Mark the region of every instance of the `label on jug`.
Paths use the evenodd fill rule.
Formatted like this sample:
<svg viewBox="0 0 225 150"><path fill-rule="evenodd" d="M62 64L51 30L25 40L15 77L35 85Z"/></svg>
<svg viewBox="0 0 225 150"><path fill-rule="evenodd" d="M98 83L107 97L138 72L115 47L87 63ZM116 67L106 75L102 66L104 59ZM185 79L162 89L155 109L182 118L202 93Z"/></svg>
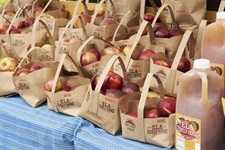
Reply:
<svg viewBox="0 0 225 150"><path fill-rule="evenodd" d="M176 114L176 149L181 150L200 150L201 146L201 120L199 119L194 118L177 113Z"/></svg>
<svg viewBox="0 0 225 150"><path fill-rule="evenodd" d="M212 63L211 64L211 70L216 73L220 76L222 77L222 82L223 80L222 84L223 82L223 90L224 88L224 64Z"/></svg>

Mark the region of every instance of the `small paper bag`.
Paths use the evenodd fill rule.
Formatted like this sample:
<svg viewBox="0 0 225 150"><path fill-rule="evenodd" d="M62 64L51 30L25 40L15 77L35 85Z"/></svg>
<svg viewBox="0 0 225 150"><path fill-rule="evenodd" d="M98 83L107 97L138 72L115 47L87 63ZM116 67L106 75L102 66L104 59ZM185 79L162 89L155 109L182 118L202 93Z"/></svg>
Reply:
<svg viewBox="0 0 225 150"><path fill-rule="evenodd" d="M131 101L127 103L120 105L121 120L122 128L122 136L126 138L143 142L149 143L160 146L168 148L170 148L174 145L175 137L175 114L172 114L168 117L148 118L144 118L144 114L149 110L157 107L158 102L162 99L164 98L164 96L162 84L158 76L154 74L150 73L149 73L146 78L143 88L142 95L141 93L140 101L138 100ZM158 97L148 97L147 98L150 85L153 82L152 77L155 77L157 82L160 89L160 98ZM131 116L128 114L132 112L137 112L137 117Z"/></svg>
<svg viewBox="0 0 225 150"><path fill-rule="evenodd" d="M100 90L107 75L110 70L111 69L114 62L119 59L124 70L125 70L125 68L123 64L122 65L123 62L119 56L115 55L108 61L108 62L104 69L96 86L94 90L92 88L91 83L86 94L80 110L79 116L86 119L95 124L101 128L105 130L111 134L114 135L120 131L121 131L121 127L119 109L119 105L124 103L130 100L137 99L139 99L140 95L140 93L139 92L135 92L129 93L120 97L121 98L114 98L108 97L100 93ZM126 70L124 73L124 78L125 82L128 78L126 76Z"/></svg>
<svg viewBox="0 0 225 150"><path fill-rule="evenodd" d="M63 65L66 55L68 58L68 55L64 54L61 57L55 76L53 82L51 91L45 91L47 95L47 101L48 109L58 112L73 116L77 116L80 110L83 100L88 88L88 86L90 83L90 79L79 76L80 75L64 77L63 74L61 76L60 74L62 70ZM62 82L61 89L62 90L56 91L57 82L59 80Z"/></svg>

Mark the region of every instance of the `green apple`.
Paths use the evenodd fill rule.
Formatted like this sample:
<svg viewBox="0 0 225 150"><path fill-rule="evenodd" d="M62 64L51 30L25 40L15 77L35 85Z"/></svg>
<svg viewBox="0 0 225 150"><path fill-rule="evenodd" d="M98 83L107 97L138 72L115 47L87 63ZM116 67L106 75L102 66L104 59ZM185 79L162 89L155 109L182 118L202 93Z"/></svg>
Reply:
<svg viewBox="0 0 225 150"><path fill-rule="evenodd" d="M11 0L0 0L0 5L2 5L2 6L5 5L8 2L8 3L11 3ZM8 1L9 1L9 2Z"/></svg>

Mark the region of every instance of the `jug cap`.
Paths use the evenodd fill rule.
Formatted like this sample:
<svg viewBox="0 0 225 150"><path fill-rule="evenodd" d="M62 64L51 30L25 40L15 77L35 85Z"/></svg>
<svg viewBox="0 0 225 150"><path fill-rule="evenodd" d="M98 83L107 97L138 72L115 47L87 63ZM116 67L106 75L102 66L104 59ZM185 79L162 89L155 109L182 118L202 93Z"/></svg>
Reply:
<svg viewBox="0 0 225 150"><path fill-rule="evenodd" d="M209 69L211 67L210 62L208 59L197 59L193 61L195 62L194 63L193 68L200 69Z"/></svg>
<svg viewBox="0 0 225 150"><path fill-rule="evenodd" d="M219 19L225 19L225 12L217 12L216 14L216 18Z"/></svg>

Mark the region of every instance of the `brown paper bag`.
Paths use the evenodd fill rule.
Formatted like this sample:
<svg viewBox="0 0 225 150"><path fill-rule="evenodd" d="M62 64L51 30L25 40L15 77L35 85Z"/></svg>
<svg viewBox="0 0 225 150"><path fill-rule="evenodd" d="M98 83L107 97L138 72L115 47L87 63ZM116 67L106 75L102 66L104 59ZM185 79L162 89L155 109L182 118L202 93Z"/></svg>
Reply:
<svg viewBox="0 0 225 150"><path fill-rule="evenodd" d="M120 21L128 11L133 11L139 14L140 14L141 0L129 1L131 0L122 0L124 1L118 0L112 0L113 4L114 2L117 18L118 16L118 20ZM107 5L109 5L108 3Z"/></svg>
<svg viewBox="0 0 225 150"><path fill-rule="evenodd" d="M139 14L135 13L137 12L132 11L128 11L123 17L120 22L116 29L111 41L112 44L119 46L123 48L124 46L128 45L128 39L133 35L137 33L140 26L139 21L140 20L135 20L135 18L136 18L140 19ZM127 31L125 33L121 33L119 32L120 28L122 25L125 26Z"/></svg>
<svg viewBox="0 0 225 150"><path fill-rule="evenodd" d="M46 17L45 14L46 14L45 12L47 8L48 8L52 1L53 0L50 0L45 6L42 11L38 16L39 17L41 17L41 19L48 27L51 33L51 34L55 40L57 40L59 36L59 28L61 27L65 27L66 25L69 21L70 20L66 18L61 15L61 17L54 17L53 13L52 15L49 14L47 14L51 16L50 17ZM45 28L41 25L39 26L38 27L39 31L40 30ZM54 2L58 3L60 2L56 1ZM62 11L58 11L60 12L58 13L62 13ZM61 8L57 8L59 9L61 10Z"/></svg>
<svg viewBox="0 0 225 150"><path fill-rule="evenodd" d="M35 29L33 33L32 31L31 47L26 54L16 69L13 74L13 81L15 86L18 93L29 105L33 107L37 107L42 104L47 100L47 95L44 90L44 85L49 79L54 77L59 63L54 59L55 49L54 41L48 28L44 22L39 18L35 21L34 26L34 28L36 28L39 21L44 26L50 38L49 38L52 45L52 49L50 50L40 48L35 46L35 36L36 31ZM34 71L33 72L31 68L35 65L39 66L39 69L34 69Z"/></svg>
<svg viewBox="0 0 225 150"><path fill-rule="evenodd" d="M1 71L0 72L0 95L1 97L5 97L11 95L18 93L17 92L12 79L13 71L12 72L10 71L5 72ZM11 46L6 44L6 43L2 44L1 45L0 54L0 58L9 57L14 58L16 60L17 64L20 62L20 58L19 57L16 53L12 48Z"/></svg>
<svg viewBox="0 0 225 150"><path fill-rule="evenodd" d="M53 82L51 91L45 91L47 95L47 101L48 109L58 112L73 116L77 116L79 112L85 95L87 91L88 87L90 83L90 79L79 76L80 75L75 76L63 77L63 74L60 75L63 65L65 59L67 55L63 54L61 57L55 76ZM61 80L62 81L61 90L57 91L56 92L57 80ZM64 87L66 87L69 86L69 90ZM74 88L73 90L71 89Z"/></svg>
<svg viewBox="0 0 225 150"><path fill-rule="evenodd" d="M168 117L152 118L144 118L144 113L145 115L146 111L157 107L157 103L162 99L164 98L164 95L161 81L157 75L150 73L149 73L146 78L140 100L136 100L120 105L121 120L122 128L122 136L126 138L143 142L149 143L160 146L168 148L170 148L174 145L175 137L175 114L172 114ZM160 92L160 98L158 97L147 97L148 93L148 90L152 81L152 77L155 77L157 82L160 89L162 89ZM135 117L128 115L131 112L137 112L137 117Z"/></svg>
<svg viewBox="0 0 225 150"><path fill-rule="evenodd" d="M156 40L156 44L160 46L162 46L166 48L167 56L169 58L171 58L172 53L176 52L180 43L181 39L182 39L183 35L176 35L178 36L174 36L167 38L155 38ZM169 11L170 17L172 21L171 25L166 27L170 30L175 29L180 29L179 26L179 25L176 21L172 10L170 6L165 4L161 6L158 10L154 19L152 23L152 26L153 28L157 26L156 22L163 10L167 9ZM160 26L159 24L158 26Z"/></svg>
<svg viewBox="0 0 225 150"><path fill-rule="evenodd" d="M149 49L155 52L155 54L161 53L165 53L165 48L160 46L156 45L155 40L153 35L153 31L150 24L146 21L144 20L141 24L137 34L131 39L130 37L129 41L130 45L132 45L128 55L124 57L122 57L124 61L125 65L127 69L129 80L137 84L141 87L143 86L146 76L150 71L150 59L142 60L136 60L132 58L135 48L136 47L141 43L141 45L140 47L141 51L145 49ZM148 28L148 32L149 34L143 38L141 38L144 31L145 31L146 27ZM115 68L115 70L117 70L121 71L117 65ZM143 43L147 43L144 41L149 41L149 44L144 45Z"/></svg>
<svg viewBox="0 0 225 150"><path fill-rule="evenodd" d="M177 51L172 64L170 68L160 65L156 64L155 65L153 60L161 59L165 61L169 64L171 63L171 58L170 60L165 58L164 59L159 57L160 58L155 57L152 59L151 60L150 69L150 73L153 73L158 75L163 84L164 89L166 94L174 96L176 96L179 84L179 79L182 74L183 76L183 72L177 70L178 66L178 65L183 54L186 52L186 57L189 58L188 52L185 51L185 49L189 39L190 39L192 32L193 31L186 30L179 46L178 51ZM157 82L153 81L152 82L150 88L154 90L158 91L158 86ZM190 58L189 60L192 66L192 61Z"/></svg>
<svg viewBox="0 0 225 150"><path fill-rule="evenodd" d="M119 56L115 55L108 61L108 62L103 71L97 84L95 88L95 90L93 90L91 84L89 86L88 90L86 94L80 110L79 116L86 119L95 124L101 128L114 135L118 132L121 131L120 116L119 111L119 105L133 99L139 99L140 97L140 93L138 92L133 92L120 97L121 98L115 98L107 97L99 92L103 84L105 78L112 67L113 64L118 58L124 70L124 80L127 81L127 78L125 68L123 64L122 65L123 62Z"/></svg>
<svg viewBox="0 0 225 150"><path fill-rule="evenodd" d="M37 107L46 101L47 97L47 96L44 90L44 85L49 79L54 77L58 64L58 62L54 61L42 61L44 62L37 61L33 61L23 66L20 64L23 64L29 54L34 50L35 50L35 47L32 47L28 52L26 56L22 59L20 63L16 69L13 74L13 81L15 86L18 93L29 105L33 107ZM19 72L21 72L21 69L27 68L29 71L32 65L38 65L42 68L41 69L31 72L30 71L25 75L20 75Z"/></svg>
<svg viewBox="0 0 225 150"><path fill-rule="evenodd" d="M65 53L71 56L74 62L76 61L77 56L77 52L79 48L82 44L87 38L87 34L86 29L82 20L80 16L77 15L72 18L65 27L66 28L61 28L59 29L63 29L60 34L59 40L57 41L56 42L57 45L55 55L58 57L55 59L60 59L61 55L64 53ZM65 61L66 64L64 66L65 69L70 72L78 72L77 67L70 63L66 63L69 61ZM82 28L72 28L75 20L78 19L78 17L82 25ZM67 57L66 58L67 60Z"/></svg>
<svg viewBox="0 0 225 150"><path fill-rule="evenodd" d="M91 35L93 35L100 38L104 40L108 40L109 39L113 36L116 29L119 24L119 21L118 23L117 18L114 4L113 4L112 0L109 0L112 8L112 16L110 13L106 13L104 19L109 18L107 19L111 18L110 19L115 21L115 23L113 24L100 26L100 24L95 24L95 20L99 9L100 9L100 7L105 1L106 0L102 0L99 4L96 5L96 8L94 14L92 16L91 21L88 27L88 33ZM126 32L126 28L123 26L122 25L119 31L121 33L122 33Z"/></svg>
<svg viewBox="0 0 225 150"><path fill-rule="evenodd" d="M170 0L161 0L161 3L164 4L168 4L172 9L176 20L179 25L180 28L184 30L189 30L193 31L193 34L196 39L197 31L198 27L202 19L204 19L206 11L207 0L197 0L199 1L193 0L188 1L182 0L176 0L178 1ZM168 24L172 22L168 15L167 11L165 9L165 16Z"/></svg>
<svg viewBox="0 0 225 150"><path fill-rule="evenodd" d="M37 32L36 30L37 28L30 27L18 29L22 32L21 33L15 34L11 34L10 31L13 27L13 24L17 21L24 21L25 19L24 17L20 17L20 16L25 8L28 6L26 4L24 7L19 9L16 13L9 27L4 36L6 38L2 39L7 43L10 44L20 57L21 58L22 58L26 55L28 47L29 47L31 43L31 39L34 38L32 35L32 33L35 29L35 41L34 41L37 46L43 45L46 41L47 37L47 33L46 30L38 30ZM39 22L39 20L37 17L33 25Z"/></svg>
<svg viewBox="0 0 225 150"><path fill-rule="evenodd" d="M99 38L92 36L90 36L79 48L77 52L76 59L76 64L79 70L80 68L81 76L83 76L87 78L91 78L95 75L97 74L101 74L106 65L108 61L112 56L113 55L106 55L102 56L101 54L101 50L105 48L106 46L110 44L110 43L103 40ZM81 58L82 54L91 49L95 49L99 52L101 56L100 55L100 60L87 65L82 66L81 63Z"/></svg>

